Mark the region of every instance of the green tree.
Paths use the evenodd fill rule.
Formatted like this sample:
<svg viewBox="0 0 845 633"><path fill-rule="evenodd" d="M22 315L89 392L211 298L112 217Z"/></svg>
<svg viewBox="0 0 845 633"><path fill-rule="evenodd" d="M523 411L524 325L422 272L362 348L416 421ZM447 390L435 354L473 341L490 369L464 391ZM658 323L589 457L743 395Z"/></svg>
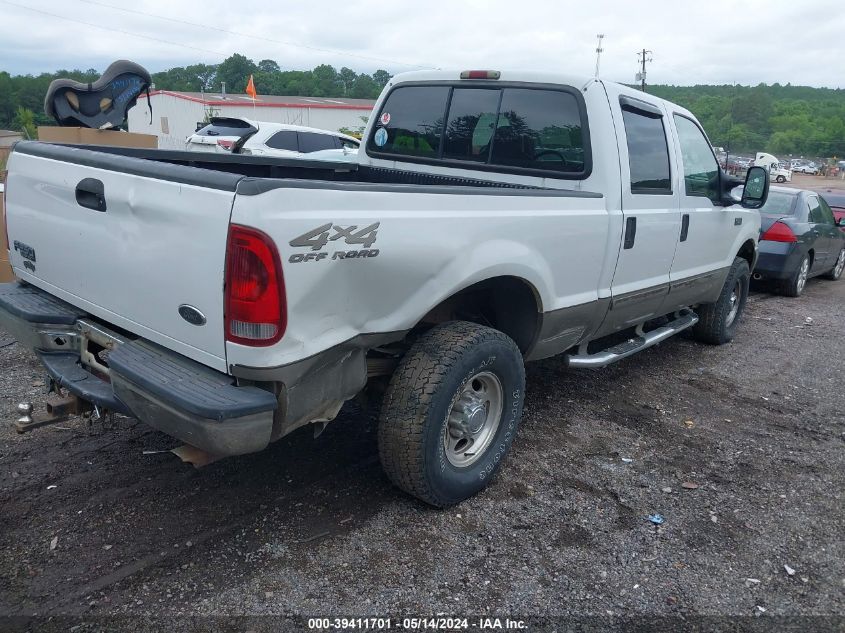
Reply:
<svg viewBox="0 0 845 633"><path fill-rule="evenodd" d="M11 124L12 129L21 133L27 139L33 140L37 138L37 129L34 112L28 109L22 107L18 107L14 118Z"/></svg>
<svg viewBox="0 0 845 633"><path fill-rule="evenodd" d="M227 92L232 93L243 93L245 89L250 75L257 72L258 68L253 61L242 55L236 53L224 60L217 68L215 79L215 89L218 88L220 83L225 83Z"/></svg>

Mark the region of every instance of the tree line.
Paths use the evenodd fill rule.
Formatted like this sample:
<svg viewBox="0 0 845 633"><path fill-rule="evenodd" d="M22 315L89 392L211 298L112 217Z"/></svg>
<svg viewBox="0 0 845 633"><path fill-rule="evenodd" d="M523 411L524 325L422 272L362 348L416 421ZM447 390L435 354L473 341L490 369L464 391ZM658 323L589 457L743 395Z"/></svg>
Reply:
<svg viewBox="0 0 845 633"><path fill-rule="evenodd" d="M776 84L771 85L743 86L721 85L673 86L660 85L648 86L648 92L682 105L698 117L714 145L725 147L733 153L768 151L777 155L801 155L817 157L845 157L845 90ZM169 69L152 75L156 89L194 92L209 91L219 92L224 82L229 93L243 93L250 74L253 76L258 94L375 99L392 75L382 69L368 74L324 64L309 70L283 70L275 60L266 59L256 62L241 54L234 54L219 64L197 64ZM0 72L0 129L24 130L34 138L35 126L52 123L43 112L43 100L50 82L55 78L64 77L92 83L101 73L94 69L13 76L6 72Z"/></svg>

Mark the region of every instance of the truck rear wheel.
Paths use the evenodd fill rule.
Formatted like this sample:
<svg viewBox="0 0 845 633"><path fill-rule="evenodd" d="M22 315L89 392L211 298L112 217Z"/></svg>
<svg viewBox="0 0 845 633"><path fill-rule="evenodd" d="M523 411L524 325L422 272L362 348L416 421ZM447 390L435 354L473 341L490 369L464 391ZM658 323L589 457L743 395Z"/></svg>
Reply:
<svg viewBox="0 0 845 633"><path fill-rule="evenodd" d="M403 358L392 377L385 396L380 417L378 437L380 459L385 472L397 487L433 506L444 507L458 503L483 489L494 475L510 447L522 415L525 381L523 358L514 341L500 331L468 322L454 321L434 327L420 337Z"/></svg>
<svg viewBox="0 0 845 633"><path fill-rule="evenodd" d="M729 272L718 300L714 303L702 305L696 311L699 317L699 322L693 327L693 333L696 339L709 344L720 345L732 341L747 300L750 280L750 270L748 262L742 258L736 258Z"/></svg>

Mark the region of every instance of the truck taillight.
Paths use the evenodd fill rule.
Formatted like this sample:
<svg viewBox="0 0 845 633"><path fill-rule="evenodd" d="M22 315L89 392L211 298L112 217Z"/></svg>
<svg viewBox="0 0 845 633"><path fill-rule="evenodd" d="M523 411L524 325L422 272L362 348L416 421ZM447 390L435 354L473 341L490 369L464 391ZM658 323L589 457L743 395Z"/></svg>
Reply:
<svg viewBox="0 0 845 633"><path fill-rule="evenodd" d="M262 232L255 229L238 225L230 225L227 248L225 287L225 318L226 340L248 346L265 346L274 344L283 336L287 323L287 312L283 274L277 248L271 238Z"/></svg>
<svg viewBox="0 0 845 633"><path fill-rule="evenodd" d="M787 242L797 242L797 238L793 231L785 224L779 221L775 221L761 236L759 240L764 241Z"/></svg>

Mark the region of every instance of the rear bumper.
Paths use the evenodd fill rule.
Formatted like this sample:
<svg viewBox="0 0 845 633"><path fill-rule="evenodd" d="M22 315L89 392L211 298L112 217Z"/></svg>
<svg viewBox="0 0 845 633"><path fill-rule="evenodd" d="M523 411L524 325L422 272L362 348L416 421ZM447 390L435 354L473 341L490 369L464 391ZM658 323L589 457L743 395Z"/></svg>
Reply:
<svg viewBox="0 0 845 633"><path fill-rule="evenodd" d="M782 280L791 278L800 265L802 254L796 243L767 241L759 241L759 255L754 270L755 275L760 274L763 278Z"/></svg>
<svg viewBox="0 0 845 633"><path fill-rule="evenodd" d="M14 283L0 285L0 325L22 344L34 350L55 382L77 396L102 408L132 416L169 435L218 456L238 455L262 450L270 442L277 399L274 394L254 386L235 386L233 378L141 339L131 340L88 319L85 313L32 286ZM109 350L105 372L94 368L98 361L91 357L89 345L95 340Z"/></svg>

